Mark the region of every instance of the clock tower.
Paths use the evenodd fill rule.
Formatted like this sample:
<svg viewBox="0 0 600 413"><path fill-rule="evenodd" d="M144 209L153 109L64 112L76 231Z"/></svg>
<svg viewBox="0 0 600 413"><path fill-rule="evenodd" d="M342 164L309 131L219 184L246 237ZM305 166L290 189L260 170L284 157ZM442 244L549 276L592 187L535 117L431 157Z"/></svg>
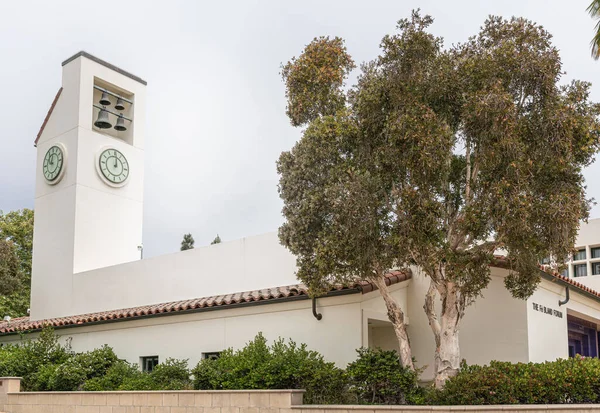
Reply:
<svg viewBox="0 0 600 413"><path fill-rule="evenodd" d="M142 241L143 184L144 170L145 81L85 52L80 52L63 62L62 84L52 104L35 142L37 154L32 275L31 319L36 320L71 315L73 282L75 277L85 277L87 271L140 259L138 247Z"/></svg>

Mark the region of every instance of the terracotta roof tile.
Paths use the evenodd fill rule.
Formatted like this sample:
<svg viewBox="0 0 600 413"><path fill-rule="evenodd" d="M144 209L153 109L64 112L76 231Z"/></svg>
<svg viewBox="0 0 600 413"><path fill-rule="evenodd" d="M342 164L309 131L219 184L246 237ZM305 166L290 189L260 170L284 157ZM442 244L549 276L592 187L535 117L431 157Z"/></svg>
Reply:
<svg viewBox="0 0 600 413"><path fill-rule="evenodd" d="M567 284L576 288L577 289L595 297L600 301L600 292L599 292L569 278L562 275L555 271L551 270L548 266L542 265L538 265L541 272L549 278ZM510 263L509 259L505 256L496 255L494 259L492 266L501 268L510 269Z"/></svg>
<svg viewBox="0 0 600 413"><path fill-rule="evenodd" d="M231 294L198 298L123 309L100 312L42 320L32 321L27 317L14 318L8 322L0 322L0 335L9 334L24 331L38 330L46 326L56 327L79 326L93 323L129 319L136 319L159 314L184 314L195 310L213 308L226 308L237 305L242 305L258 301L275 303L293 297L301 297L308 298L308 288L302 284L284 286L252 291L240 292ZM377 289L370 281L359 281L349 286L338 285L333 287L328 295L334 295L338 292L359 293L368 293ZM392 285L410 279L412 275L409 269L405 271L394 271L386 274L386 285Z"/></svg>
<svg viewBox="0 0 600 413"><path fill-rule="evenodd" d="M52 103L46 116L40 129L34 142L34 146L37 146L37 144L42 134L51 115L55 107L62 92L63 88L61 87L58 91Z"/></svg>

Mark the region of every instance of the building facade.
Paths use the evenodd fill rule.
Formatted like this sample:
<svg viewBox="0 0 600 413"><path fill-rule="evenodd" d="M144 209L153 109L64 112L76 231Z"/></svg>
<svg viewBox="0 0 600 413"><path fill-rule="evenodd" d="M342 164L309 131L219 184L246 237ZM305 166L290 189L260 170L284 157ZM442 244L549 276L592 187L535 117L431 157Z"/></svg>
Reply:
<svg viewBox="0 0 600 413"><path fill-rule="evenodd" d="M147 369L169 357L188 359L191 365L230 347L239 348L261 332L269 339L290 338L322 353L341 367L354 360L359 347L397 348L397 342L382 299L373 284L361 280L350 286L338 286L322 297L313 300L296 278L295 256L279 244L276 232L147 259L140 259L143 208L145 81L82 51L64 62L62 84L36 139L37 160L31 316L0 323L0 343L19 342L21 332L30 331L33 337L48 324L77 351L87 351L108 343L118 355ZM500 256L492 268L492 280L480 299L468 309L461 328L461 356L471 363L483 364L493 360L520 362L551 360L577 354L598 356L600 313L600 295L594 287L597 262L600 266L600 219L583 226L578 242L579 252L569 264L568 277L539 270L543 281L529 300L515 300L502 285L508 273L506 261ZM423 379L432 378L434 342L423 307L428 281L418 268L391 272L386 276L391 292L405 312L413 351L419 365L425 368Z"/></svg>

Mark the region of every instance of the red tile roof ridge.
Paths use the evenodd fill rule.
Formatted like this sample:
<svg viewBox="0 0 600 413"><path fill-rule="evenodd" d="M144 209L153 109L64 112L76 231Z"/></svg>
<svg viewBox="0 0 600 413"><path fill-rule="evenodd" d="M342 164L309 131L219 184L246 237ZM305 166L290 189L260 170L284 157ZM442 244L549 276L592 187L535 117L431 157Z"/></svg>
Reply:
<svg viewBox="0 0 600 413"><path fill-rule="evenodd" d="M239 304L246 304L259 301L264 302L269 301L278 302L277 300L286 299L292 297L304 296L308 297L308 288L302 284L293 284L295 285L282 286L249 291L162 303L69 316L40 320L31 321L29 317L22 317L0 322L0 335L41 329L46 326L56 327L77 326L113 320L130 319L137 319L147 316L169 313L183 313L204 308L221 307L225 308ZM348 286L338 285L333 286L330 291L331 296L340 291L356 292L364 294L378 289L370 281L362 280ZM412 275L411 270L395 270L386 274L386 285L392 285L410 279Z"/></svg>
<svg viewBox="0 0 600 413"><path fill-rule="evenodd" d="M52 103L42 124L36 138L34 142L34 146L37 146L37 144L44 130L55 107L62 92L63 89L64 88L60 87Z"/></svg>

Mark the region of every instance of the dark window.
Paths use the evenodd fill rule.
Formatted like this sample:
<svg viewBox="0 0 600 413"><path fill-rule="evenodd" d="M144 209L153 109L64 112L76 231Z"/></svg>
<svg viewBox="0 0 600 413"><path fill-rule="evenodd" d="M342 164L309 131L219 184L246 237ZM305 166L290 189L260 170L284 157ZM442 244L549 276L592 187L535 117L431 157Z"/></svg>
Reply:
<svg viewBox="0 0 600 413"><path fill-rule="evenodd" d="M573 259L574 261L585 260L586 258L586 250L584 249L580 249L574 254Z"/></svg>
<svg viewBox="0 0 600 413"><path fill-rule="evenodd" d="M566 268L564 269L559 273L562 275L562 276L568 278L569 274L568 276L568 269Z"/></svg>
<svg viewBox="0 0 600 413"><path fill-rule="evenodd" d="M587 276L587 265L585 264L579 264L573 266L574 277L578 277Z"/></svg>
<svg viewBox="0 0 600 413"><path fill-rule="evenodd" d="M146 357L141 357L142 371L147 372L152 372L154 368L155 367L159 364L159 360L158 356L150 356Z"/></svg>
<svg viewBox="0 0 600 413"><path fill-rule="evenodd" d="M207 359L214 360L218 359L220 356L221 352L205 352L207 353L203 353L203 359Z"/></svg>
<svg viewBox="0 0 600 413"><path fill-rule="evenodd" d="M591 248L591 258L600 258L600 247L593 247L595 248Z"/></svg>
<svg viewBox="0 0 600 413"><path fill-rule="evenodd" d="M596 262L591 264L592 268L592 275L600 275L600 262Z"/></svg>
<svg viewBox="0 0 600 413"><path fill-rule="evenodd" d="M542 265L549 265L550 263L550 258L548 257L546 257L542 259L541 262Z"/></svg>

